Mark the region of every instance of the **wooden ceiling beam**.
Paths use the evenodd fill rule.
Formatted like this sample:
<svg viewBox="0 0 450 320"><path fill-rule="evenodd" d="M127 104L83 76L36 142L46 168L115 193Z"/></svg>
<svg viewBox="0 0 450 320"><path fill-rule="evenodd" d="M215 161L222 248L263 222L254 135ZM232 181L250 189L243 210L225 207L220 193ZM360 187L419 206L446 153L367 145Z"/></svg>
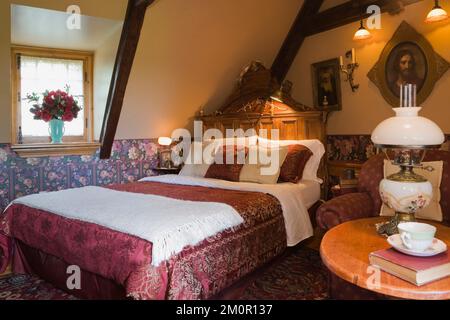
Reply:
<svg viewBox="0 0 450 320"><path fill-rule="evenodd" d="M135 2L135 6L144 6L148 7L150 5L155 1L153 0L138 0Z"/></svg>
<svg viewBox="0 0 450 320"><path fill-rule="evenodd" d="M155 0L129 0L127 10L117 54L109 92L100 139L101 144L100 159L106 159L110 157L115 136L123 104L124 97L138 44L144 20L147 7L152 4Z"/></svg>
<svg viewBox="0 0 450 320"><path fill-rule="evenodd" d="M277 80L281 84L288 72L297 54L303 43L306 36L305 31L311 22L311 18L318 12L324 1L325 0L305 0L287 36L271 68L272 74Z"/></svg>
<svg viewBox="0 0 450 320"><path fill-rule="evenodd" d="M351 1L329 9L317 14L311 19L309 24L304 32L306 36L309 36L336 28L361 20L361 17L366 18L371 16L365 12L368 5L378 5L381 9L382 13L387 12L394 14L401 12L405 6L424 0L361 0L359 5L355 5L356 1Z"/></svg>

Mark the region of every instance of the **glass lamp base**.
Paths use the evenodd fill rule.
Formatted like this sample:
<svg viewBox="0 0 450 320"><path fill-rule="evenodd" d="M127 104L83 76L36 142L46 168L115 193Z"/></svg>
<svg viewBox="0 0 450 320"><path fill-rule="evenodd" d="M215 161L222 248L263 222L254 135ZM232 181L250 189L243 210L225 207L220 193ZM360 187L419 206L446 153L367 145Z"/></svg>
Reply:
<svg viewBox="0 0 450 320"><path fill-rule="evenodd" d="M394 216L389 222L379 224L376 226L378 234L383 235L390 236L398 233L398 224L399 224L403 222L412 222L416 221L414 214L400 212L396 212Z"/></svg>

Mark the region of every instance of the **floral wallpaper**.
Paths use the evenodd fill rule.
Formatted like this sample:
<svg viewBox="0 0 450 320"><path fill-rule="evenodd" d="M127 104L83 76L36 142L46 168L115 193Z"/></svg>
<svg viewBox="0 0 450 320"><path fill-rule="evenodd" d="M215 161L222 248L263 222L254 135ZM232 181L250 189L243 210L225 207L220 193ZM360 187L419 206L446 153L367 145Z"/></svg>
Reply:
<svg viewBox="0 0 450 320"><path fill-rule="evenodd" d="M369 158L376 153L376 149L371 141L371 135L331 135L327 137L327 146L328 160L335 161L335 160L342 161L359 161L364 162Z"/></svg>
<svg viewBox="0 0 450 320"><path fill-rule="evenodd" d="M56 191L69 188L75 188L90 185L101 186L118 183L127 183L136 181L143 177L158 174L151 169L158 166L158 145L156 140L150 139L141 140L118 140L114 142L111 159L105 160L99 160L99 150L92 156L74 156L35 158L20 158L13 152L8 144L0 144L0 213L14 199L22 196L45 191ZM328 135L327 148L329 160L364 162L376 152L369 135ZM446 140L450 140L449 134Z"/></svg>
<svg viewBox="0 0 450 320"><path fill-rule="evenodd" d="M331 135L327 137L327 146L328 160L333 161L347 161L364 162L376 153L376 149L372 143L370 135ZM447 141L450 141L450 135L446 136Z"/></svg>
<svg viewBox="0 0 450 320"><path fill-rule="evenodd" d="M158 166L158 145L156 140L119 140L114 142L111 159L105 160L99 160L99 150L92 156L75 156L32 158L20 158L13 152L8 144L0 144L0 213L14 199L22 196L45 191L54 191L91 185L102 186L117 183L126 183L136 181L143 177L157 174L151 170Z"/></svg>

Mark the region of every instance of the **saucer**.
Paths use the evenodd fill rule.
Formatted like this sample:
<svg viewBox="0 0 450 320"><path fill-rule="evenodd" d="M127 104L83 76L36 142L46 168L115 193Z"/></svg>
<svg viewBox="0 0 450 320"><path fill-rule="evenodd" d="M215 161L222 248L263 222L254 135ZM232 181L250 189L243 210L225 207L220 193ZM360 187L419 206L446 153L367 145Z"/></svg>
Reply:
<svg viewBox="0 0 450 320"><path fill-rule="evenodd" d="M417 251L406 248L403 243L401 239L399 233L391 236L387 238L388 243L397 250L405 254L410 255L422 257L427 257L437 255L446 251L447 251L447 245L442 241L434 237L432 244L429 248L424 251Z"/></svg>

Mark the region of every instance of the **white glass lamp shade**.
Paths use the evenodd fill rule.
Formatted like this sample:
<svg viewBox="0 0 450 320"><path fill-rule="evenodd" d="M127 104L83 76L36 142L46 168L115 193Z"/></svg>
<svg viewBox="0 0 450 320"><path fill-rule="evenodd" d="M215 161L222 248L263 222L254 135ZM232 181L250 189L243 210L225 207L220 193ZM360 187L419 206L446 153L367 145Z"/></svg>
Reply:
<svg viewBox="0 0 450 320"><path fill-rule="evenodd" d="M158 144L162 146L170 146L172 143L172 139L168 137L160 137L158 140Z"/></svg>
<svg viewBox="0 0 450 320"><path fill-rule="evenodd" d="M370 39L372 36L370 32L366 29L364 27L360 27L362 28L358 29L353 38L353 40L357 41L359 40L363 40Z"/></svg>
<svg viewBox="0 0 450 320"><path fill-rule="evenodd" d="M441 145L445 140L444 134L437 124L426 118L418 116L418 114L421 109L420 107L407 107L403 108L394 108L396 116L385 120L378 125L373 132L371 138L373 143L378 146L395 147L393 146L402 147L419 148L422 147L436 147Z"/></svg>
<svg viewBox="0 0 450 320"><path fill-rule="evenodd" d="M425 22L430 23L437 22L445 20L449 18L447 12L443 9L440 7L435 7L430 11L425 20Z"/></svg>

